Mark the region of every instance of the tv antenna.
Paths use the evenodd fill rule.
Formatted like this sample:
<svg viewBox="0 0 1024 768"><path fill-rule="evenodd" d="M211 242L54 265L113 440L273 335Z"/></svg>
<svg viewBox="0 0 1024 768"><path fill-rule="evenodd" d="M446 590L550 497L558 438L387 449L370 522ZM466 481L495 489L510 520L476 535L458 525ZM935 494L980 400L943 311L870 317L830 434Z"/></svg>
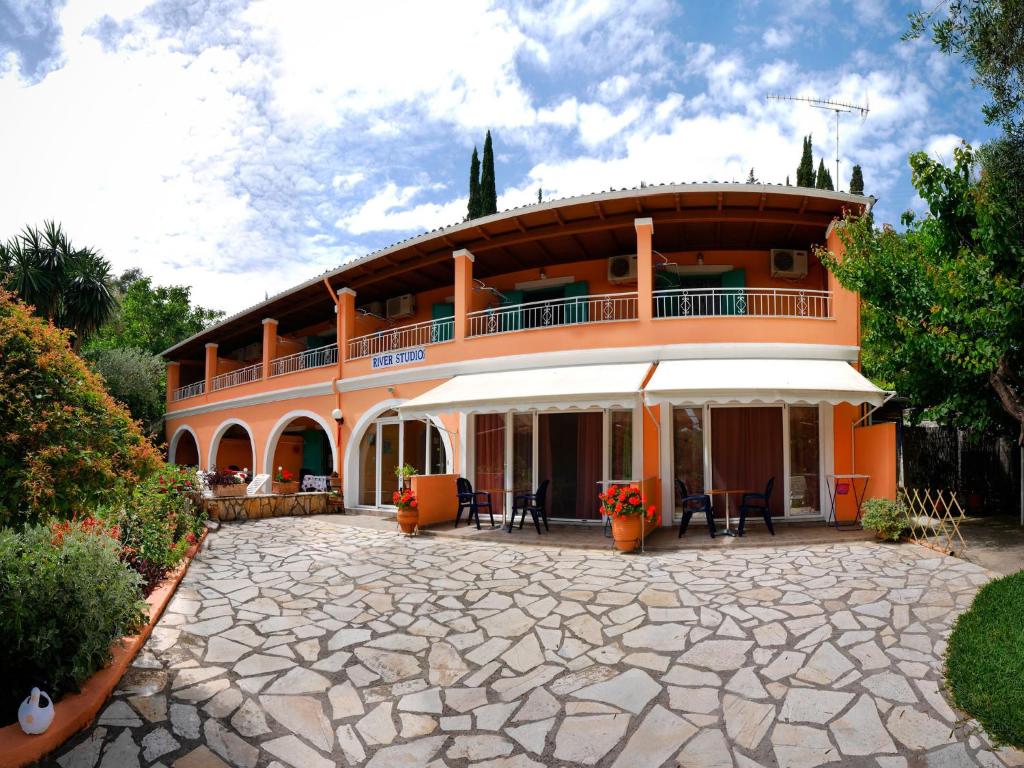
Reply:
<svg viewBox="0 0 1024 768"><path fill-rule="evenodd" d="M816 108L833 111L836 119L836 176L835 183L838 189L840 182L840 163L839 150L840 128L840 113L859 113L862 123L870 112L866 97L864 106L845 102L808 97L792 96L770 94L765 98L769 100L802 102Z"/></svg>

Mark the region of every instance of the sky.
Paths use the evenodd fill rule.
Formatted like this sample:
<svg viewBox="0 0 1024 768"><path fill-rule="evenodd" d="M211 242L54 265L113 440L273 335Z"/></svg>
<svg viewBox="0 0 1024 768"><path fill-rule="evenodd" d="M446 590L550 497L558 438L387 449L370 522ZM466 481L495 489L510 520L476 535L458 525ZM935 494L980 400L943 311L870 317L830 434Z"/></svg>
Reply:
<svg viewBox="0 0 1024 768"><path fill-rule="evenodd" d="M902 210L922 207L910 183L907 155L920 149L948 163L960 139L977 144L993 135L980 116L985 95L972 87L969 72L925 40L902 42L907 16L921 1L825 0L560 0L508 3L471 0L368 2L289 0L0 0L0 239L51 218L61 221L74 243L98 248L118 272L137 266L161 284L186 284L200 304L233 313L349 260L427 230L459 222L465 216L470 154L490 128L494 137L499 210L547 199L660 182L744 181L752 167L759 180L778 184L794 178L803 135L812 133L815 152L835 172L834 114L801 104L766 100L769 93L835 99L869 106L870 114L841 116L840 188L847 189L852 163L862 165L867 193L877 197L877 221L897 223Z"/></svg>

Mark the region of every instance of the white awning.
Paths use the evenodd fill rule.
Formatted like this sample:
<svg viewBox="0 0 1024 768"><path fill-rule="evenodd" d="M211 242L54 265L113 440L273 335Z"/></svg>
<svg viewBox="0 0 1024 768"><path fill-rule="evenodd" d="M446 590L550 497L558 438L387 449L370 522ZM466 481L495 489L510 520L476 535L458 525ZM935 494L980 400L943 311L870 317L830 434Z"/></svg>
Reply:
<svg viewBox="0 0 1024 768"><path fill-rule="evenodd" d="M888 394L874 385L847 362L835 360L779 359L700 359L666 361L659 364L644 391L648 403L694 404L713 403L780 403L797 404L840 403L881 405Z"/></svg>
<svg viewBox="0 0 1024 768"><path fill-rule="evenodd" d="M399 406L398 411L403 418L416 418L431 414L458 412L470 413L541 410L563 410L622 407L631 408L637 403L641 386L650 368L650 363L577 366L459 375Z"/></svg>

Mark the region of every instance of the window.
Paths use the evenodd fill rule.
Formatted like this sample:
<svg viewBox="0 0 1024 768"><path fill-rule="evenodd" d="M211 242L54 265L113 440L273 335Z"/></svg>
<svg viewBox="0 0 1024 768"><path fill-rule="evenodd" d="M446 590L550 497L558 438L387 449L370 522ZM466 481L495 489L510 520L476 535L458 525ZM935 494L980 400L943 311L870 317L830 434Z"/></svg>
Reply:
<svg viewBox="0 0 1024 768"><path fill-rule="evenodd" d="M789 406L790 502L791 512L797 514L814 514L820 510L819 429L819 412L817 406Z"/></svg>
<svg viewBox="0 0 1024 768"><path fill-rule="evenodd" d="M609 412L609 448L610 452L609 463L610 481L634 481L632 461L633 447L633 412L628 410L621 410Z"/></svg>

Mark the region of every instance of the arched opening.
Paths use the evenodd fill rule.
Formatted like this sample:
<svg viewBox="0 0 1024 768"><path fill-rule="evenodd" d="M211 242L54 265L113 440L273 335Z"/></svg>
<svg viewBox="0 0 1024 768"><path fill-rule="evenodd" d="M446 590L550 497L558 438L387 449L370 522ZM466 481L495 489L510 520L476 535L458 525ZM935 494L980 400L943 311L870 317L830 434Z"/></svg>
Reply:
<svg viewBox="0 0 1024 768"><path fill-rule="evenodd" d="M446 434L434 421L400 420L396 410L386 409L368 422L358 440L355 503L360 506L390 506L393 492L399 488L395 470L404 464L409 464L421 475L443 474L450 471L451 455L450 444Z"/></svg>
<svg viewBox="0 0 1024 768"><path fill-rule="evenodd" d="M246 470L252 474L254 467L255 448L249 432L241 423L232 423L218 432L220 437L215 437L211 447L210 464L211 469L227 469Z"/></svg>
<svg viewBox="0 0 1024 768"><path fill-rule="evenodd" d="M194 434L188 427L182 427L174 436L168 446L168 459L169 463L185 466L199 467L200 463L199 445Z"/></svg>
<svg viewBox="0 0 1024 768"><path fill-rule="evenodd" d="M334 445L330 435L321 419L313 414L297 413L285 417L272 432L268 448L269 462L265 471L276 473L279 467L291 473L298 480L307 475L329 475L335 470Z"/></svg>

